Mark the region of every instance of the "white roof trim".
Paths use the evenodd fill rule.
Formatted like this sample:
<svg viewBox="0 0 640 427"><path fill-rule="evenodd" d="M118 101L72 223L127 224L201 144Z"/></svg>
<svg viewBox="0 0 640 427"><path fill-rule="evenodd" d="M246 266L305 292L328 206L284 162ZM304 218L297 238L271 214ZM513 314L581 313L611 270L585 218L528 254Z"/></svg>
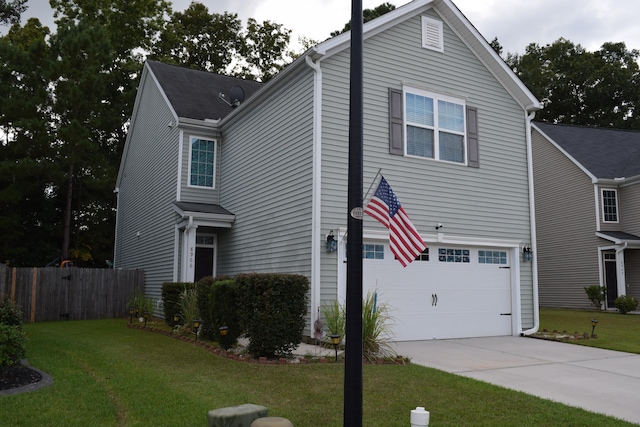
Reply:
<svg viewBox="0 0 640 427"><path fill-rule="evenodd" d="M525 111L534 111L542 109L542 105L524 84L493 49L484 38L450 0L415 0L365 24L363 28L363 39L365 40L417 14L432 8L440 14L450 28L462 39L478 58L521 106ZM348 31L319 44L312 48L311 56L315 59L330 56L350 47L351 32Z"/></svg>

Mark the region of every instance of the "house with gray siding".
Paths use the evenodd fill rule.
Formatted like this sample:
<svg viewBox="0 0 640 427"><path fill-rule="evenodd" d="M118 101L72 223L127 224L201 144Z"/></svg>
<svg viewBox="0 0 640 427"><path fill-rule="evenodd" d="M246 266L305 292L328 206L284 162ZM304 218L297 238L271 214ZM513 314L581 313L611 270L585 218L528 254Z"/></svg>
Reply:
<svg viewBox="0 0 640 427"><path fill-rule="evenodd" d="M427 245L427 249L404 269L390 251L388 231L370 216L363 219L363 287L389 306L395 340L414 340L509 335L534 332L538 328L537 259L524 256L536 250L531 147L531 120L541 105L452 2L447 0L415 0L364 25L364 179L366 192L380 171L393 189ZM296 273L310 278L308 333L311 337L319 307L334 301L344 302L346 290L347 186L350 32L315 45L265 85L149 61L144 67L117 183L118 202L115 267L146 269L146 294L158 299L162 281L193 281L205 275L231 275L250 272ZM330 235L338 244L329 248Z"/></svg>
<svg viewBox="0 0 640 427"><path fill-rule="evenodd" d="M615 309L614 300L621 295L640 296L640 132L622 130L534 122L532 131L536 206L540 306L546 307L593 308L583 288L594 285L606 287L607 297L604 308Z"/></svg>

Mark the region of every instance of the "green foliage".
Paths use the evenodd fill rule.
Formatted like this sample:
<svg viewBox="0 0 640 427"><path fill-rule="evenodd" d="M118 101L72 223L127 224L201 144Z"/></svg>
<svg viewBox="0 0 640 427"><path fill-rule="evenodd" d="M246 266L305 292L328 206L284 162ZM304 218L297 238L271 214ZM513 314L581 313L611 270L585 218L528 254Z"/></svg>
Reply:
<svg viewBox="0 0 640 427"><path fill-rule="evenodd" d="M638 305L638 299L632 296L622 295L615 299L614 304L621 314L625 314L632 311L635 311Z"/></svg>
<svg viewBox="0 0 640 427"><path fill-rule="evenodd" d="M184 329L191 332L195 320L200 320L200 313L198 307L197 292L195 288L192 287L188 289L184 288L180 295L179 305L180 321Z"/></svg>
<svg viewBox="0 0 640 427"><path fill-rule="evenodd" d="M273 274L245 274L236 277L236 282L239 288L239 306L246 333L249 339L248 352L255 357L265 357L288 356L301 343L305 322L305 315L307 311L307 293L309 289L309 281L305 276L297 275Z"/></svg>
<svg viewBox="0 0 640 427"><path fill-rule="evenodd" d="M374 361L378 358L394 357L395 353L389 343L391 336L391 327L388 322L391 320L388 307L386 303L380 303L377 299L376 293L368 292L363 302L363 316L362 320L363 326L363 357L370 361Z"/></svg>
<svg viewBox="0 0 640 427"><path fill-rule="evenodd" d="M26 350L26 339L22 327L22 312L19 306L10 300L7 295L0 300L0 372L16 364L25 356Z"/></svg>
<svg viewBox="0 0 640 427"><path fill-rule="evenodd" d="M599 51L591 52L561 37L551 44L541 46L535 43L528 44L524 55L509 54L506 60L508 64L539 100L543 103L544 107L538 114L537 119L547 122L617 128L622 129L640 129L640 115L636 109L640 104L640 86L636 83L640 77L640 67L638 63L640 50L627 50L625 43L604 43Z"/></svg>
<svg viewBox="0 0 640 427"><path fill-rule="evenodd" d="M11 300L8 295L4 296L0 300L0 324L3 324L11 326L18 326L22 325L23 313L20 306Z"/></svg>
<svg viewBox="0 0 640 427"><path fill-rule="evenodd" d="M219 342L222 347L226 349L230 348L237 344L237 340L243 333L241 325L240 312L237 301L238 299L238 287L233 279L227 278L213 278L209 277L201 280L197 283L199 307L205 327L204 332L206 337L212 340ZM227 335L221 335L219 329L224 326L226 326Z"/></svg>
<svg viewBox="0 0 640 427"><path fill-rule="evenodd" d="M161 285L161 294L163 303L165 320L170 326L175 326L182 323L182 319L176 323L174 320L174 315L180 314L180 301L183 290L188 289L195 289L195 284L190 282L166 282Z"/></svg>
<svg viewBox="0 0 640 427"><path fill-rule="evenodd" d="M603 303L606 299L606 287L601 286L597 285L593 285L585 288L584 289L587 295L593 306L597 309L601 309Z"/></svg>
<svg viewBox="0 0 640 427"><path fill-rule="evenodd" d="M363 24L385 14L395 9L395 5L388 2L385 2L376 7L372 9L363 9ZM351 23L347 22L344 27L341 31L335 31L331 33L332 38L333 37L345 32L349 31L351 28Z"/></svg>
<svg viewBox="0 0 640 427"><path fill-rule="evenodd" d="M392 319L389 313L389 309L386 303L381 303L377 301L376 293L368 292L366 296L363 300L362 315L363 335L363 357L370 361L375 361L379 358L384 358L395 357L395 353L390 344L390 340L392 336L391 326L389 323ZM326 321L326 325L331 335L335 334L345 337L346 319L346 308L335 301L331 304L327 304L323 306L323 315Z"/></svg>
<svg viewBox="0 0 640 427"><path fill-rule="evenodd" d="M0 24L19 24L21 15L27 8L25 4L27 0L0 0Z"/></svg>
<svg viewBox="0 0 640 427"><path fill-rule="evenodd" d="M146 297L142 294L137 293L130 299L127 305L129 309L133 308L134 311L133 316L135 318L141 317L146 310L148 312L149 316L153 315L154 309L155 308L153 300L150 298Z"/></svg>
<svg viewBox="0 0 640 427"><path fill-rule="evenodd" d="M345 336L346 316L345 310L343 306L339 304L337 300L335 300L330 304L324 304L322 308L322 313L325 320L329 335L339 335L343 338Z"/></svg>

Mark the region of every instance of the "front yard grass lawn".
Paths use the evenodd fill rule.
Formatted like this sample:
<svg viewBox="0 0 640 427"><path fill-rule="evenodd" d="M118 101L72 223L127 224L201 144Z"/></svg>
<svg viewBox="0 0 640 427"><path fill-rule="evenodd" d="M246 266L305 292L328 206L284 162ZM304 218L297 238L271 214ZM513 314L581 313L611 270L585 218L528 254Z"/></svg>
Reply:
<svg viewBox="0 0 640 427"><path fill-rule="evenodd" d="M617 312L609 311L586 311L545 308L540 310L540 324L539 335L543 334L545 328L551 335L555 329L560 334L564 335L564 331L571 335L576 332L582 337L585 331L590 338L592 330L592 319L599 320L593 332L598 338L574 339L567 341L576 344L631 353L640 354L640 314L627 314L623 315Z"/></svg>
<svg viewBox="0 0 640 427"><path fill-rule="evenodd" d="M126 328L127 320L114 320L45 322L23 325L28 336L27 355L29 363L54 376L53 385L35 392L0 397L0 425L23 426L206 426L208 410L248 403L261 405L269 408L269 415L285 417L297 427L321 427L342 426L343 384L344 364L312 364L263 365L231 360L212 353L201 347L152 332ZM431 426L628 426L632 424L470 379L415 365L364 365L363 426L405 427L409 425L411 409L424 405L431 413Z"/></svg>

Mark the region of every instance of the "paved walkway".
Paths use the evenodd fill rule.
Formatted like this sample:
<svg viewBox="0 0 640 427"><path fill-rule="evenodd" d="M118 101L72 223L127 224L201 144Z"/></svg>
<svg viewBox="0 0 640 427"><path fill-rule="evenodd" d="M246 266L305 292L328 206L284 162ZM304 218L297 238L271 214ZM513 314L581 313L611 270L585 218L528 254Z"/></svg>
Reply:
<svg viewBox="0 0 640 427"><path fill-rule="evenodd" d="M480 338L402 342L393 343L397 353L410 358L413 363L476 379L590 411L605 414L640 424L640 355L599 349L577 345L523 337L490 337Z"/></svg>

